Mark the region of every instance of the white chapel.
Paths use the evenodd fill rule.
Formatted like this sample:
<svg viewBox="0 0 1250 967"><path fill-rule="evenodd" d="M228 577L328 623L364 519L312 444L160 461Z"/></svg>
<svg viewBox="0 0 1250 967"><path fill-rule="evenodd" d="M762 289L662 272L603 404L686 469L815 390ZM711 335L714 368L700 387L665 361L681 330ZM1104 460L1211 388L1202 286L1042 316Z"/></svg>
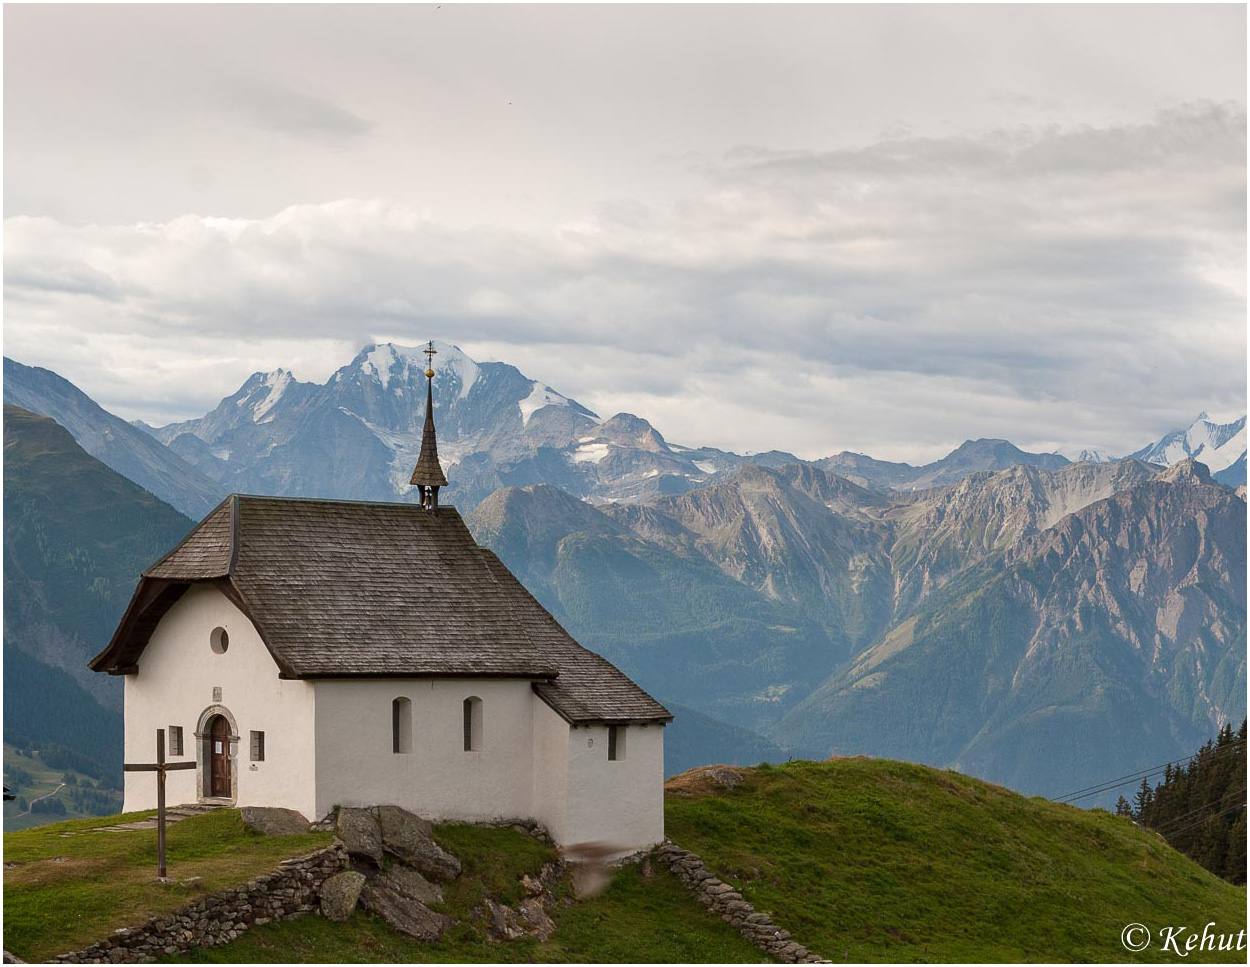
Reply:
<svg viewBox="0 0 1250 967"><path fill-rule="evenodd" d="M145 571L111 642L90 664L95 671L124 676L126 762L151 761L157 729L166 729L169 762L195 762L196 768L168 773L167 801L288 807L316 821L337 806L395 804L433 820L533 819L543 824L562 848L594 846L598 853L628 853L663 840L663 743L669 712L610 663L576 643L490 551L477 545L456 509L438 504L438 490L447 483L438 460L432 405L433 369L429 369L423 444L411 484L420 488L421 504L385 503L231 495L205 518L181 544ZM155 808L156 789L151 772L125 775L125 810Z"/></svg>

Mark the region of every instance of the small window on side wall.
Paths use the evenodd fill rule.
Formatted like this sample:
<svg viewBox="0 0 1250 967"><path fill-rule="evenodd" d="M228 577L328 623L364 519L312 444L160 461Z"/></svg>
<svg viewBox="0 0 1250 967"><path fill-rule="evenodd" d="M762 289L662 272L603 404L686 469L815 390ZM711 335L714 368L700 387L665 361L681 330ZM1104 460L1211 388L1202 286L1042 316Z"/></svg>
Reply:
<svg viewBox="0 0 1250 967"><path fill-rule="evenodd" d="M481 699L477 697L469 697L463 701L463 727L464 751L480 751L482 747L483 715Z"/></svg>
<svg viewBox="0 0 1250 967"><path fill-rule="evenodd" d="M396 754L407 754L411 752L412 744L412 710L410 698L398 697L392 701L392 751Z"/></svg>
<svg viewBox="0 0 1250 967"><path fill-rule="evenodd" d="M172 756L183 756L183 728L179 726L169 726L169 754Z"/></svg>
<svg viewBox="0 0 1250 967"><path fill-rule="evenodd" d="M264 731L258 731L254 730L250 732L251 748L251 761L257 762L265 760L265 735Z"/></svg>
<svg viewBox="0 0 1250 967"><path fill-rule="evenodd" d="M614 761L625 760L626 751L626 726L608 726L608 761Z"/></svg>

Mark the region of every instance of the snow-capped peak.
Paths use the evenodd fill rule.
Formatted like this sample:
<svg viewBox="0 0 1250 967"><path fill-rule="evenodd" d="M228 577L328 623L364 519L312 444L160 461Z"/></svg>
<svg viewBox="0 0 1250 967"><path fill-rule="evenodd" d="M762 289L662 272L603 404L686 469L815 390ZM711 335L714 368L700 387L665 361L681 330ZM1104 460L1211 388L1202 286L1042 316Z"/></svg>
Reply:
<svg viewBox="0 0 1250 967"><path fill-rule="evenodd" d="M1076 463L1103 463L1112 462L1119 458L1107 448L1090 446L1092 447L1068 448L1060 451L1061 455Z"/></svg>
<svg viewBox="0 0 1250 967"><path fill-rule="evenodd" d="M424 355L425 346L409 347L388 343L371 346L359 366L362 372L375 374L384 389L388 387L391 376L415 370L423 374L427 365L427 359ZM477 380L480 372L477 363L456 346L435 340L434 345L436 352L433 367L437 373L451 374L459 384L458 399L464 399Z"/></svg>
<svg viewBox="0 0 1250 967"><path fill-rule="evenodd" d="M1158 465L1171 466L1190 457L1201 460L1214 474L1235 464L1246 451L1246 417L1224 424L1212 422L1208 414L1203 411L1187 428L1168 433L1155 443L1137 452L1133 456Z"/></svg>
<svg viewBox="0 0 1250 967"><path fill-rule="evenodd" d="M521 414L523 426L527 426L530 419L534 412L547 406L569 406L569 400L550 388L533 380L531 394L517 404Z"/></svg>
<svg viewBox="0 0 1250 967"><path fill-rule="evenodd" d="M266 422L264 418L279 401L294 379L291 372L283 368L279 368L269 373L265 374L259 386L269 389L268 393L264 397L253 404L251 418L253 423Z"/></svg>

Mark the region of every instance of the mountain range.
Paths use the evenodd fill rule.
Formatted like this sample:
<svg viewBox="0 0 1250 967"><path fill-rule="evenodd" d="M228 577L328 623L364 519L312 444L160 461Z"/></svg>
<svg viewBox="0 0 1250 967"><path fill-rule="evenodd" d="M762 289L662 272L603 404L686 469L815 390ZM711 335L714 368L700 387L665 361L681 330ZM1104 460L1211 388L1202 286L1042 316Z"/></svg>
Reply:
<svg viewBox="0 0 1250 967"><path fill-rule="evenodd" d="M85 452L67 430L51 419L7 404L4 408L4 680L6 733L56 742L101 762L120 755L122 691L120 680L92 673L85 665L107 639L131 598L139 572L180 540L192 526L191 520Z"/></svg>
<svg viewBox="0 0 1250 967"><path fill-rule="evenodd" d="M227 492L390 500L415 500L407 481L419 447L424 408L425 360L420 349L383 344L368 346L322 384L301 381L285 368L254 375L204 417L156 428L139 422L130 425L105 411L57 374L5 360L5 402L58 419L88 452L192 517L200 517ZM438 343L435 407L441 456L450 484L446 498L467 511L500 487L548 483L593 503L637 503L694 490L746 464L774 467L801 461L864 485L914 491L946 486L973 472L1027 465L1053 470L1072 462L1058 453L1029 453L1004 440L970 439L941 459L920 467L847 452L808 462L782 450L748 454L669 443L647 420L624 412L605 419L505 362L477 363L453 345ZM1225 425L1211 423L1203 413L1195 423L1135 452L1132 457L1163 466L1191 456L1207 463L1217 480L1234 486L1245 481L1245 419ZM1085 451L1080 456L1106 463L1108 454Z"/></svg>
<svg viewBox="0 0 1250 967"><path fill-rule="evenodd" d="M613 660L664 701L681 705L692 728L669 743L675 762L870 753L957 767L1028 791L1052 794L1184 753L1229 719L1245 715L1245 499L1220 483L1244 475L1244 425L1199 421L1120 461L1095 453L1077 464L1056 453L1028 453L1003 440L969 440L941 460L918 467L845 452L810 462L779 451L750 455L671 444L644 419L624 413L606 419L504 363L476 363L451 345L437 344L436 416L449 493L475 532L580 640ZM223 491L413 500L405 483L419 446L425 384L421 351L386 344L368 347L323 384L299 382L286 370L257 374L203 418L157 428L120 422L54 374L6 361L5 395L59 419L105 462L138 453L137 483L164 488L180 511ZM90 528L83 549L64 531L62 553L94 553ZM170 488L182 475L193 488Z"/></svg>

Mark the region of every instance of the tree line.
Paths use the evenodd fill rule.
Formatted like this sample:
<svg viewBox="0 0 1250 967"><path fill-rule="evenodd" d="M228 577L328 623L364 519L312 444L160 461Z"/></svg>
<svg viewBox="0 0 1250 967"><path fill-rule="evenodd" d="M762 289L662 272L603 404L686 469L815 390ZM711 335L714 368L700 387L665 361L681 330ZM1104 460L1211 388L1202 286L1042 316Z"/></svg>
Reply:
<svg viewBox="0 0 1250 967"><path fill-rule="evenodd" d="M1247 803L1246 752L1247 723L1244 719L1240 730L1235 733L1230 722L1222 728L1216 738L1205 743L1186 765L1165 768L1163 781L1152 787L1145 778L1131 803L1121 795L1116 810L1117 814L1131 817L1141 825L1162 835L1169 844L1215 874L1235 884L1246 884Z"/></svg>

